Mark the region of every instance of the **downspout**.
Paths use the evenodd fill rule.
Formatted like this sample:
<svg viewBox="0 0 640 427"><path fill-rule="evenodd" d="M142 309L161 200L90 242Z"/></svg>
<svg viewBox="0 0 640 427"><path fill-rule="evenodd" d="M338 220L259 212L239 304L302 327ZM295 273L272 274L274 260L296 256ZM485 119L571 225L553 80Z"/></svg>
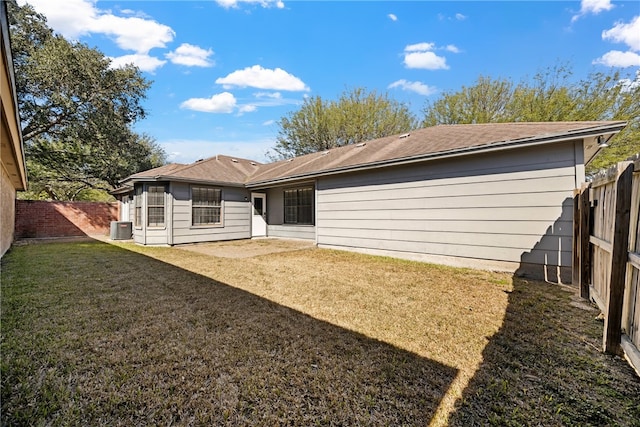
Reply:
<svg viewBox="0 0 640 427"><path fill-rule="evenodd" d="M314 181L314 206L313 210L314 220L315 227L314 225L315 235L315 241L316 247L318 244L318 229L319 229L317 213L318 211L317 207L318 205L318 184L319 180L317 177Z"/></svg>
<svg viewBox="0 0 640 427"><path fill-rule="evenodd" d="M580 139L574 143L574 177L575 179L574 188L578 189L585 181L584 148L584 139Z"/></svg>
<svg viewBox="0 0 640 427"><path fill-rule="evenodd" d="M168 245L172 246L174 245L173 224L173 199L174 201L173 192L173 182L169 182L168 187L168 193L166 196L167 207L166 218L166 223L167 241Z"/></svg>
<svg viewBox="0 0 640 427"><path fill-rule="evenodd" d="M141 218L142 226L142 235L143 245L147 246L147 196L148 184L143 184L142 199L143 197L142 204Z"/></svg>

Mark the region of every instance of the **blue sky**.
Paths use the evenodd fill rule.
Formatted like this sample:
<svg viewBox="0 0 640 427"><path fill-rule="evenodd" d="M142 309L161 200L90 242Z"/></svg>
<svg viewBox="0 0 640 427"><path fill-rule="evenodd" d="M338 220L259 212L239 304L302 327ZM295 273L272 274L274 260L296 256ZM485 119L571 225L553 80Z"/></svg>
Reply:
<svg viewBox="0 0 640 427"><path fill-rule="evenodd" d="M82 41L112 57L113 66L134 62L153 83L144 103L149 117L135 125L137 131L150 134L167 152L169 161L187 163L221 153L266 162L265 152L275 145L280 118L297 109L308 95L334 100L345 90L363 86L406 103L419 118L427 100L434 101L444 92L474 84L479 75L510 78L517 82L555 64L570 63L578 80L592 71L607 71L614 66L633 79L640 75L640 1L614 2L607 0L558 1L447 1L331 1L245 0L156 1L28 0L37 10L47 16L50 26L69 39Z"/></svg>

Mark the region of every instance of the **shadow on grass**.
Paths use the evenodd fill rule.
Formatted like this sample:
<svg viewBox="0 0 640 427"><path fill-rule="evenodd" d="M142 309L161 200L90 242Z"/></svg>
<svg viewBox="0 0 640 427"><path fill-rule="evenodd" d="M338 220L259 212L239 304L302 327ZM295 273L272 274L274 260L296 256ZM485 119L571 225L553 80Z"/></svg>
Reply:
<svg viewBox="0 0 640 427"><path fill-rule="evenodd" d="M640 380L624 360L606 355L600 351L602 323L594 320L598 312L579 299L572 290L561 286L514 277L505 319L500 331L492 337L483 352L483 362L465 390L450 418L450 424L457 426L490 425L615 425L640 426Z"/></svg>
<svg viewBox="0 0 640 427"><path fill-rule="evenodd" d="M64 424L71 425L314 425L428 425L458 370L320 320L225 284L125 249L95 241L69 244L31 245L14 249L2 258L2 425Z"/></svg>
<svg viewBox="0 0 640 427"><path fill-rule="evenodd" d="M613 425L640 426L640 380L625 360L601 353L602 323L596 320L598 311L576 295L576 289L555 284L571 280L571 268L555 266L570 263L566 258L571 256L562 248L570 247L565 241L571 234L572 200L568 198L563 202L562 213L531 251L522 254L521 267L512 277L513 289L509 295L505 318L501 328L489 341L483 352L483 362L465 390L450 419L451 425L467 426L474 425ZM548 265L530 264L540 252ZM521 276L528 274L554 283L531 280Z"/></svg>

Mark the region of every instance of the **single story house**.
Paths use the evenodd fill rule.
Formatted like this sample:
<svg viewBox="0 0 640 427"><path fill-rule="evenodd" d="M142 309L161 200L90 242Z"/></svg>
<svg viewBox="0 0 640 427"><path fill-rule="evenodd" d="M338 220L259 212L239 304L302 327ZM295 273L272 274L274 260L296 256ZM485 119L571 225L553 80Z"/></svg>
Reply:
<svg viewBox="0 0 640 427"><path fill-rule="evenodd" d="M169 245L271 236L312 240L320 247L342 249L451 265L509 271L553 281L570 280L572 240L573 191L585 181L584 167L607 141L627 124L620 121L508 123L436 126L267 164L220 155L186 165L171 164L132 175L122 182L123 219L132 221L134 242L146 245Z"/></svg>
<svg viewBox="0 0 640 427"><path fill-rule="evenodd" d="M10 248L14 238L15 231L16 197L17 191L26 190L27 186L27 178L22 137L16 92L13 63L11 51L6 1L0 1L0 143L0 257Z"/></svg>

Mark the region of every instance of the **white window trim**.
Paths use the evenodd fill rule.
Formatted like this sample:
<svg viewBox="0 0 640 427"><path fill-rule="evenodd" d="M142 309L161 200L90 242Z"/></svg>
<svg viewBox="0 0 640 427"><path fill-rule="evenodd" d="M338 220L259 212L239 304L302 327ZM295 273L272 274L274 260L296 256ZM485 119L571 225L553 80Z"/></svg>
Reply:
<svg viewBox="0 0 640 427"><path fill-rule="evenodd" d="M189 190L190 214L190 229L205 229L220 228L224 228L225 219L225 193L223 188L218 186L204 185L190 185ZM193 187L200 188L211 188L215 189L220 190L220 223L202 224L193 224L193 211L194 207L193 202Z"/></svg>

